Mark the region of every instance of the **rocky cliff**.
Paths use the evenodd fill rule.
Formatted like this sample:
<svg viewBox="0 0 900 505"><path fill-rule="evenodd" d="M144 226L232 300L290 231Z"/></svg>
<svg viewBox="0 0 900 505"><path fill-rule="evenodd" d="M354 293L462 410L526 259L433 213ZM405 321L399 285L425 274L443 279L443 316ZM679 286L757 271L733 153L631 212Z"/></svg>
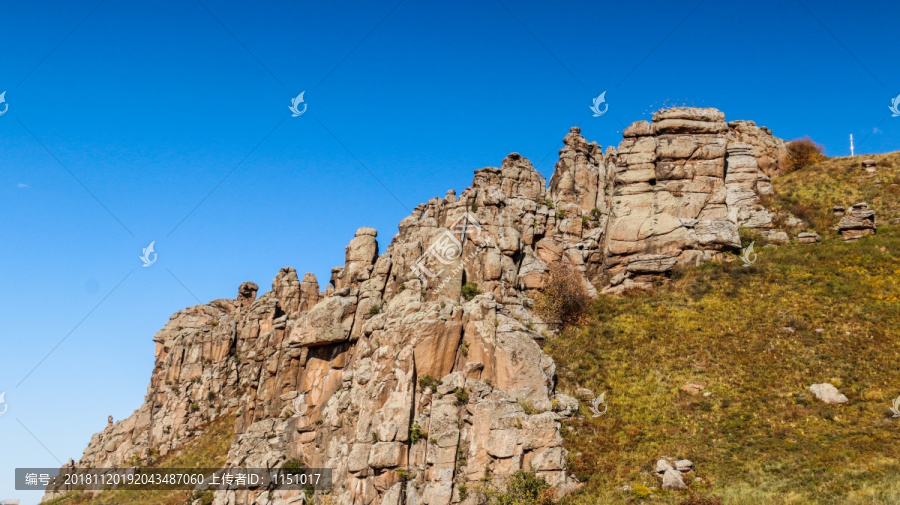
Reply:
<svg viewBox="0 0 900 505"><path fill-rule="evenodd" d="M94 435L77 466L108 467L141 463L179 448L197 436L205 422L227 415L234 415L236 436L228 454L228 465L267 468L298 458L308 467L333 467L332 503L378 505L474 503L459 493L462 486L487 481L498 483L518 469L533 469L561 494L577 486L566 471L559 420L576 413L578 401L555 390L554 364L538 345L551 329L529 307L547 283L551 265L565 264L578 271L589 294L645 286L679 265L697 264L739 247L738 228L744 226L771 233L773 221L761 201L784 153L784 143L750 122L727 123L719 110L683 108L659 111L652 120L629 125L619 146L605 151L584 139L577 127L568 132L549 185L524 156L510 153L498 167L477 169L472 185L457 195L453 190L416 207L382 253L374 229L360 228L346 249L344 266L335 268L324 291L309 272L301 280L293 268L282 268L272 281L272 290L257 298L257 284L243 283L235 299L222 299L180 311L154 336L156 363L144 403L133 415ZM215 504L300 503L298 492L266 494L248 491L219 491Z"/></svg>

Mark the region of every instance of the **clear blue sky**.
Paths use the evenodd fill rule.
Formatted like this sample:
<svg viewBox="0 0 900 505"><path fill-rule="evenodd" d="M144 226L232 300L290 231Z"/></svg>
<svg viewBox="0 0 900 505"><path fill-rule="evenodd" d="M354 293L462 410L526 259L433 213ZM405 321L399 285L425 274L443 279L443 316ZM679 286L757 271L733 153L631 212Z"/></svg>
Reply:
<svg viewBox="0 0 900 505"><path fill-rule="evenodd" d="M512 150L525 154L549 178L560 142L570 126L580 124L587 139L618 145L622 128L668 102L721 108L729 119L753 119L787 140L809 134L832 155L848 155L848 134L854 134L863 153L900 149L900 118L891 118L888 106L900 92L895 2L741 2L548 2L496 0L445 2L276 2L79 0L70 2L3 2L0 13L0 88L10 109L0 117L0 277L4 293L0 307L0 392L5 391L8 410L0 419L0 496L35 504L37 496L12 490L13 467L58 466L56 459L79 458L92 433L104 428L107 414L123 419L142 403L153 364L152 335L178 310L201 301L234 296L240 282L253 280L266 292L280 266L315 272L323 286L358 226L375 226L384 250L402 218L418 203L468 185L474 169L496 165ZM590 116L591 98L605 90L610 112L596 119ZM157 262L145 269L138 258L150 241L156 241ZM308 112L292 119L287 106L303 90Z"/></svg>

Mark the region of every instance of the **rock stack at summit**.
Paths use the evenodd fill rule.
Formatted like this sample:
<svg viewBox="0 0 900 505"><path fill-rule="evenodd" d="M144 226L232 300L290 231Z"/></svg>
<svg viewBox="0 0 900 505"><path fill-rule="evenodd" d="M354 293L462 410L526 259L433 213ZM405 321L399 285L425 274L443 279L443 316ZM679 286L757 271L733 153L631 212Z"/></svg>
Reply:
<svg viewBox="0 0 900 505"><path fill-rule="evenodd" d="M758 197L770 190L766 169L776 176L784 143L749 122L727 123L718 109L669 108L628 127L618 148L603 150L573 127L566 136L549 185L527 158L513 152L496 167L477 169L471 187L427 200L399 223L399 231L382 251L374 228L359 228L345 250L344 265L334 268L324 290L311 272L300 278L294 268L281 268L268 291L257 298L257 284L242 283L236 299L220 299L177 312L154 337L156 362L144 404L133 415L95 434L76 467L116 467L176 451L197 437L208 421L233 418L236 435L227 455L227 465L273 469L294 458L308 468L333 467L331 503L377 505L475 503L476 497L462 491L484 481L500 485L517 470L532 469L561 495L577 485L567 473L559 421L577 411L577 401L555 389L555 365L538 344L547 325L529 309L547 284L552 266L565 266L577 274L588 293L644 286L680 264L696 264L740 247L739 226L772 232L772 220ZM215 505L245 505L268 496L275 505L297 502L298 491L216 491Z"/></svg>
<svg viewBox="0 0 900 505"><path fill-rule="evenodd" d="M715 109L677 108L655 112L652 122L638 121L624 130L624 140L619 144L607 231L604 269L615 284L607 291L617 291L633 287L648 287L654 277L669 271L677 265L693 265L717 257L722 251L740 248L739 227L753 228L763 235L773 233L772 216L761 204L760 196L771 193L770 177L759 168L760 159L770 166L784 157L783 143L775 140L763 130L748 122L725 123L724 113Z"/></svg>

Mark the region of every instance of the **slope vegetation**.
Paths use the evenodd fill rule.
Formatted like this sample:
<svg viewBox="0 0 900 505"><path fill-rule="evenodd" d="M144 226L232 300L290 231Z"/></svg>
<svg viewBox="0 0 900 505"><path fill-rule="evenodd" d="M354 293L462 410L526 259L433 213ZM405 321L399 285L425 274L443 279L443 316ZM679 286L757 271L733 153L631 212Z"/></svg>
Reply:
<svg viewBox="0 0 900 505"><path fill-rule="evenodd" d="M725 504L900 504L900 428L889 407L900 392L900 256L900 170L900 153L874 156L880 166L873 176L860 167L863 157L832 159L773 181L777 194L768 205L796 212L807 221L800 227L818 231L823 242L758 248L758 261L746 268L736 256L678 273L656 292L632 292L622 296L601 296L594 304L590 323L548 341L544 349L556 359L561 390L573 394L579 386L606 393L607 414L594 418L582 403L582 415L564 425L570 468L584 484L580 492L565 499L568 504L620 503ZM832 205L848 206L864 199L878 212L878 235L846 243L836 235ZM663 491L654 472L656 460L664 456L690 459L696 464L685 492ZM809 385L831 381L850 399L847 405L827 405L813 398ZM703 387L700 391L686 392L688 383Z"/></svg>

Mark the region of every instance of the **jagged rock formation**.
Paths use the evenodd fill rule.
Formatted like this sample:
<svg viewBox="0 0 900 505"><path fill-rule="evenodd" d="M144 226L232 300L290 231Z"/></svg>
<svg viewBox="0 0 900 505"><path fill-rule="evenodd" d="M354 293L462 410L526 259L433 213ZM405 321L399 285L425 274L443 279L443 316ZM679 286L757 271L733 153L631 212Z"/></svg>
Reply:
<svg viewBox="0 0 900 505"><path fill-rule="evenodd" d="M206 421L233 414L237 435L226 457L229 465L267 468L297 457L306 467L333 467L332 503L374 505L475 503L460 495L461 486L486 480L498 483L517 469L533 469L562 493L576 486L566 472L559 421L577 411L577 401L555 390L554 363L537 345L548 326L528 308L547 284L551 264L565 263L580 273L588 293L644 285L680 264L694 264L739 247L738 226L768 230L773 224L759 197L770 189L760 160L778 160L784 144L749 122L726 123L719 110L682 108L658 112L651 122L632 123L619 147L605 152L571 128L549 185L525 157L513 152L498 167L478 169L471 187L417 206L381 254L375 229L360 228L346 249L344 266L334 268L325 291L309 272L300 280L294 268L282 268L272 281L272 290L257 298L257 284L243 283L235 300L221 299L177 312L154 338L156 362L145 403L130 417L95 435L77 466L108 467L131 464L176 450L197 435ZM267 503L258 491L219 491L215 504ZM297 492L274 492L274 504L292 503ZM468 283L476 283L479 293L462 290Z"/></svg>

